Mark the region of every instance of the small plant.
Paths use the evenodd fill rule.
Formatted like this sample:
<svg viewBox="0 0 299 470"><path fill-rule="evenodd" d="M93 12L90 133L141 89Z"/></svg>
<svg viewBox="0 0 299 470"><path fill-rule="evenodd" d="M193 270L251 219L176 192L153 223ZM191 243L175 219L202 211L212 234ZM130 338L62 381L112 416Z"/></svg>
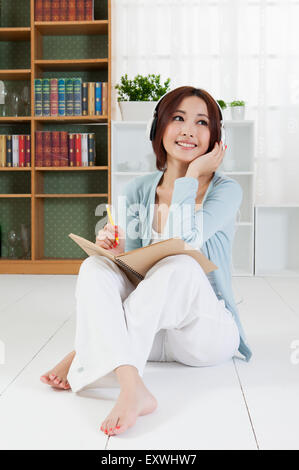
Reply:
<svg viewBox="0 0 299 470"><path fill-rule="evenodd" d="M229 103L230 107L241 106L245 106L245 101L233 101Z"/></svg>
<svg viewBox="0 0 299 470"><path fill-rule="evenodd" d="M160 83L160 75L149 74L147 77L142 77L144 76L138 74L133 80L129 80L127 74L121 77L121 84L114 85L118 92L119 96L117 101L158 101L163 95L169 91L170 77L165 82L163 87Z"/></svg>
<svg viewBox="0 0 299 470"><path fill-rule="evenodd" d="M227 107L227 105L225 101L221 100L217 100L218 103L222 110L226 109Z"/></svg>

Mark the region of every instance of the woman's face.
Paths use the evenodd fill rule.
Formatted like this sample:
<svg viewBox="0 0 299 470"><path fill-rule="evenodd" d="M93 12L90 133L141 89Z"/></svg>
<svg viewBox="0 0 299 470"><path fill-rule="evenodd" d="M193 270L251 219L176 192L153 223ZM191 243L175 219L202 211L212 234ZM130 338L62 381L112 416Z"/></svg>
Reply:
<svg viewBox="0 0 299 470"><path fill-rule="evenodd" d="M163 138L163 144L167 154L167 161L170 158L183 162L189 163L196 158L206 153L209 147L210 141L209 118L207 110L207 106L204 100L196 96L191 96L183 99L171 117L170 115L170 121L165 130ZM186 141L196 145L191 147L183 147L176 142Z"/></svg>

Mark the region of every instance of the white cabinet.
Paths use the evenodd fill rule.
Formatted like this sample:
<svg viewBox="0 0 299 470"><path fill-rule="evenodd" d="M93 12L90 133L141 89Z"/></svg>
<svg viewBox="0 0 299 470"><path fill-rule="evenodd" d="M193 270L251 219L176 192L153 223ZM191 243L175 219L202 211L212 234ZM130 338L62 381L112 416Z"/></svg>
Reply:
<svg viewBox="0 0 299 470"><path fill-rule="evenodd" d="M232 275L253 275L254 267L253 263L254 253L254 160L254 121L225 121L227 145L226 155L219 170L238 181L243 190L243 198L237 223L233 250ZM111 184L112 206L117 212L118 198L122 193L124 186L137 176L157 171L156 164L156 158L152 149L152 144L146 137L146 130L147 122L136 121L115 121L111 120Z"/></svg>
<svg viewBox="0 0 299 470"><path fill-rule="evenodd" d="M266 276L299 276L299 250L298 246L299 234L299 205L280 205L275 206L263 205L256 205L255 210L255 275Z"/></svg>

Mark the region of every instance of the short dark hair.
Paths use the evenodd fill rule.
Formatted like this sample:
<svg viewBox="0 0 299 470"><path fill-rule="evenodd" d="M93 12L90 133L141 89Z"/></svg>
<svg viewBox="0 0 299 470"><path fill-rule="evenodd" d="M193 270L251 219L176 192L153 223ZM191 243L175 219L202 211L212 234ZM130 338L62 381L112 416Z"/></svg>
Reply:
<svg viewBox="0 0 299 470"><path fill-rule="evenodd" d="M156 157L156 166L158 170L162 171L165 167L167 159L167 154L163 144L163 135L172 115L184 98L191 96L196 96L204 100L207 106L209 118L210 142L208 152L212 151L216 142L220 142L221 132L221 114L217 104L212 96L205 90L189 86L183 86L175 89L170 92L163 98L159 104L155 136L152 142L152 146Z"/></svg>

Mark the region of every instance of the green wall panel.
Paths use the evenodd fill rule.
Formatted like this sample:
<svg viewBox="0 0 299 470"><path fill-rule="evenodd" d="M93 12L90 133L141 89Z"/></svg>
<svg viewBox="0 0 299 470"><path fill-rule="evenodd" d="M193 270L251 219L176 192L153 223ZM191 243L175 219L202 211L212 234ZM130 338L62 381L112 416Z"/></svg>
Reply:
<svg viewBox="0 0 299 470"><path fill-rule="evenodd" d="M104 204L108 202L108 198L68 198L62 199L50 198L44 200L44 221L45 225L44 238L44 256L54 258L74 258L85 259L87 255L67 234L73 233L94 242L97 233L96 226L101 220L104 225L104 219L107 218L106 214L101 217L95 215L96 207L100 204Z"/></svg>
<svg viewBox="0 0 299 470"><path fill-rule="evenodd" d="M77 59L108 58L108 35L80 35L76 36L43 36L43 60L68 60Z"/></svg>
<svg viewBox="0 0 299 470"><path fill-rule="evenodd" d="M31 194L31 171L0 171L0 194ZM2 199L0 199L0 204L2 203Z"/></svg>
<svg viewBox="0 0 299 470"><path fill-rule="evenodd" d="M0 5L0 26L5 27L30 27L30 0L1 0Z"/></svg>
<svg viewBox="0 0 299 470"><path fill-rule="evenodd" d="M30 41L0 41L0 69L31 69L30 56Z"/></svg>
<svg viewBox="0 0 299 470"><path fill-rule="evenodd" d="M87 170L83 171L54 171L44 172L44 194L72 194L81 193L85 194L100 193L108 193L108 171L91 171Z"/></svg>

